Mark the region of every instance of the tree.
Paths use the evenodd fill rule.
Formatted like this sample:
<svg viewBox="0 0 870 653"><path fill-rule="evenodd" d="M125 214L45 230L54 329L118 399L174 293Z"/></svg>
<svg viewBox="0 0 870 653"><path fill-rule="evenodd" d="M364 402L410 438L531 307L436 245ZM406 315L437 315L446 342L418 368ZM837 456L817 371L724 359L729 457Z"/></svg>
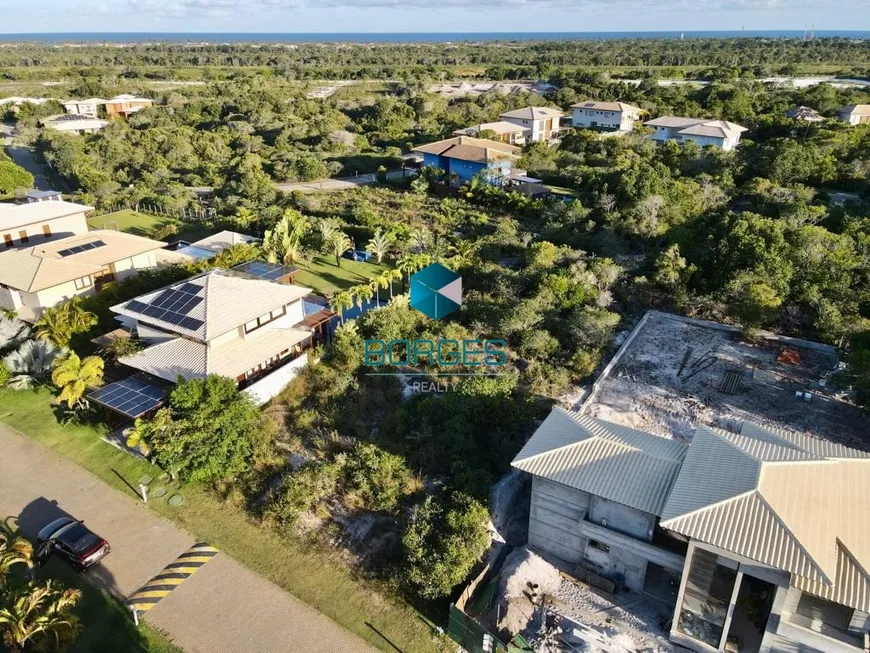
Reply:
<svg viewBox="0 0 870 653"><path fill-rule="evenodd" d="M344 465L345 485L362 498L367 509L378 511L394 511L402 497L406 495L412 486L412 477L402 457L388 452L371 443L358 443L353 451L347 455Z"/></svg>
<svg viewBox="0 0 870 653"><path fill-rule="evenodd" d="M484 506L467 495L456 492L447 497L430 495L414 509L406 525L402 539L405 561L404 567L406 580L423 598L432 599L447 595L456 585L464 580L489 546L489 536L486 526L488 514Z"/></svg>
<svg viewBox="0 0 870 653"><path fill-rule="evenodd" d="M344 311L353 307L355 302L351 293L347 291L339 291L332 296L329 300L330 308L339 314L340 322L344 324Z"/></svg>
<svg viewBox="0 0 870 653"><path fill-rule="evenodd" d="M50 379L52 366L56 358L62 354L63 350L49 341L40 341L28 340L17 350L7 355L3 360L11 375L7 385L16 389L29 389L36 385L45 383Z"/></svg>
<svg viewBox="0 0 870 653"><path fill-rule="evenodd" d="M740 321L744 328L753 328L762 326L774 319L778 310L782 303L782 299L775 288L770 285L764 277L752 272L746 272L741 274L727 286L727 293L730 300L729 312Z"/></svg>
<svg viewBox="0 0 870 653"><path fill-rule="evenodd" d="M372 279L369 284L370 288L375 291L376 303L379 307L380 304L379 293L380 289L385 289L391 285L391 279L389 275L389 270L385 270L382 274Z"/></svg>
<svg viewBox="0 0 870 653"><path fill-rule="evenodd" d="M83 396L87 388L99 385L103 378L104 360L98 356L88 356L82 359L75 352L71 352L63 358L56 359L52 376L52 381L61 391L58 397L58 401L65 401L71 410L86 401Z"/></svg>
<svg viewBox="0 0 870 653"><path fill-rule="evenodd" d="M78 589L63 589L50 580L43 585L32 581L8 593L0 606L0 632L4 643L11 653L18 653L27 650L45 650L45 646L55 650L63 650L70 644L81 629L78 619L71 613L83 594Z"/></svg>
<svg viewBox="0 0 870 653"><path fill-rule="evenodd" d="M351 295L355 298L356 305L362 310L365 303L370 301L374 296L374 290L368 285L361 284L353 287L350 290Z"/></svg>
<svg viewBox="0 0 870 653"><path fill-rule="evenodd" d="M203 482L233 477L249 468L253 458L261 452L265 435L260 412L249 396L238 391L235 380L216 375L210 375L204 379L180 380L170 395L169 406L157 413L165 426L152 431L148 442L157 463L186 481Z"/></svg>
<svg viewBox="0 0 870 653"><path fill-rule="evenodd" d="M336 265L340 267L343 254L352 248L353 244L349 237L344 232L336 231L332 235L329 241L328 246L336 261Z"/></svg>
<svg viewBox="0 0 870 653"><path fill-rule="evenodd" d="M29 569L33 567L32 555L33 548L30 542L20 534L19 530L10 524L12 518L7 518L0 522L0 590L4 586L7 575L13 566L20 564L25 566Z"/></svg>
<svg viewBox="0 0 870 653"><path fill-rule="evenodd" d="M36 337L41 340L47 340L59 347L68 347L73 336L78 333L82 333L87 331L98 323L97 315L87 311L81 306L81 298L77 297L59 306L47 308L35 324Z"/></svg>
<svg viewBox="0 0 870 653"><path fill-rule="evenodd" d="M10 194L18 188L32 188L34 184L33 175L10 160L4 158L0 152L0 194Z"/></svg>
<svg viewBox="0 0 870 653"><path fill-rule="evenodd" d="M383 258L388 252L393 243L393 236L385 232L381 228L377 228L366 246L366 251L374 255L378 263L382 262Z"/></svg>
<svg viewBox="0 0 870 653"><path fill-rule="evenodd" d="M0 316L0 354L18 347L30 336L31 331L29 326L18 318L12 317Z"/></svg>
<svg viewBox="0 0 870 653"><path fill-rule="evenodd" d="M286 264L293 264L301 258L303 240L310 227L309 219L296 210L287 208L284 212L283 216L274 229L266 231L263 242L263 249L266 253L268 260L272 262Z"/></svg>

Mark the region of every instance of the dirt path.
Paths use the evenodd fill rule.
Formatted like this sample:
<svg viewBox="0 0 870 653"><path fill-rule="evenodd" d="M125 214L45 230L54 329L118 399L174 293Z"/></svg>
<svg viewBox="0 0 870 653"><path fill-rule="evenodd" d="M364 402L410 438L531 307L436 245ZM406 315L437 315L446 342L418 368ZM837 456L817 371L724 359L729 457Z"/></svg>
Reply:
<svg viewBox="0 0 870 653"><path fill-rule="evenodd" d="M0 423L0 518L16 517L24 534L31 537L52 519L68 514L85 521L88 526L111 543L112 553L87 573L88 580L123 598L136 591L195 542L195 538L77 466ZM283 590L254 573L221 552L163 598L144 617L152 625L170 635L175 644L189 653L258 652L354 653L374 651L367 644Z"/></svg>

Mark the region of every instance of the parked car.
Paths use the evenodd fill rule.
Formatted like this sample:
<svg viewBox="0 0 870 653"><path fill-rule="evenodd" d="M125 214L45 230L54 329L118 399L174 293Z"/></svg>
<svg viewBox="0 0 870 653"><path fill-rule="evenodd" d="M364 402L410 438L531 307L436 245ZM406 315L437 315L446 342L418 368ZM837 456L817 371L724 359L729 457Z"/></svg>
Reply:
<svg viewBox="0 0 870 653"><path fill-rule="evenodd" d="M111 550L110 546L106 540L92 532L81 522L69 517L62 517L55 520L40 530L37 536L37 543L36 562L42 566L53 552L68 560L75 571L82 572L101 561Z"/></svg>
<svg viewBox="0 0 870 653"><path fill-rule="evenodd" d="M373 258L372 254L363 250L349 250L344 253L343 257L352 260L359 262L367 262Z"/></svg>

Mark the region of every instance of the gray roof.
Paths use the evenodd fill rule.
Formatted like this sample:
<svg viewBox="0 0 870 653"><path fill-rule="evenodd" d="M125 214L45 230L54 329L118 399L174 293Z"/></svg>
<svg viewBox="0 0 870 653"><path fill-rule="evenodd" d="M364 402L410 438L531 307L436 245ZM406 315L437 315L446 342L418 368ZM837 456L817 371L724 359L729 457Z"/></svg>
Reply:
<svg viewBox="0 0 870 653"><path fill-rule="evenodd" d="M564 114L559 110L547 107L534 107L530 106L515 110L506 112L499 115L500 118L508 118L532 120L536 120L556 117L560 117Z"/></svg>
<svg viewBox="0 0 870 653"><path fill-rule="evenodd" d="M627 112L631 111L636 113L641 111L641 109L632 105L620 102L590 101L585 101L571 105L571 108L586 109L617 112Z"/></svg>
<svg viewBox="0 0 870 653"><path fill-rule="evenodd" d="M555 407L512 462L512 467L655 515L660 515L688 446L681 443Z"/></svg>
<svg viewBox="0 0 870 653"><path fill-rule="evenodd" d="M870 612L870 579L866 571L870 566L870 455L824 440L744 423L740 435L699 427L663 511L661 526L671 530L793 574L793 583L809 592Z"/></svg>

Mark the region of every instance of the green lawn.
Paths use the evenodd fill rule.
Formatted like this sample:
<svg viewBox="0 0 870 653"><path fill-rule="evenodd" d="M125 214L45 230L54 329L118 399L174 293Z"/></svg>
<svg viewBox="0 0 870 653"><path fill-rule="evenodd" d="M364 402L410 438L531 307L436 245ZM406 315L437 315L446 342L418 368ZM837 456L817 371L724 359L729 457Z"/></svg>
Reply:
<svg viewBox="0 0 870 653"><path fill-rule="evenodd" d="M579 192L575 190L568 188L546 184L544 185L547 189L555 195L559 196L574 197L574 198L579 197Z"/></svg>
<svg viewBox="0 0 870 653"><path fill-rule="evenodd" d="M129 209L124 209L119 211L89 218L88 223L92 229L113 229L146 237L152 237L155 229L170 224L175 224L178 228L178 233L166 238L166 240L181 240L192 241L201 239L215 231L206 227L182 222L171 217L150 215Z"/></svg>
<svg viewBox="0 0 870 653"><path fill-rule="evenodd" d="M175 646L162 634L141 621L138 629L134 624L129 610L125 608L117 598L94 587L62 561L54 557L37 573L40 580L53 579L61 583L65 587L74 587L82 590L82 596L74 611L84 628L69 653L88 653L96 651L116 651L120 653L181 653L182 649Z"/></svg>
<svg viewBox="0 0 870 653"><path fill-rule="evenodd" d="M298 285L311 288L318 294L330 295L337 291L368 282L373 278L379 276L388 265L369 262L359 262L342 258L340 266L336 266L334 257L316 256L300 265L301 271L294 279L294 283ZM389 297L389 289L383 289L381 298ZM401 292L398 282L394 282L394 292Z"/></svg>
<svg viewBox="0 0 870 653"><path fill-rule="evenodd" d="M442 650L440 643L423 617L408 605L377 592L342 560L330 552L278 534L261 526L242 509L231 503L219 501L211 491L195 486L187 486L181 490L186 502L177 508L170 507L165 499L149 500L148 507L177 523L200 539L211 543L372 644L384 650L395 651L384 637L403 651L421 652ZM52 408L52 394L45 388L35 391L18 391L2 388L0 392L0 420L88 470L116 489L134 495L130 487L142 475L159 473L154 467L116 449L100 440L103 427L63 426L56 421Z"/></svg>

